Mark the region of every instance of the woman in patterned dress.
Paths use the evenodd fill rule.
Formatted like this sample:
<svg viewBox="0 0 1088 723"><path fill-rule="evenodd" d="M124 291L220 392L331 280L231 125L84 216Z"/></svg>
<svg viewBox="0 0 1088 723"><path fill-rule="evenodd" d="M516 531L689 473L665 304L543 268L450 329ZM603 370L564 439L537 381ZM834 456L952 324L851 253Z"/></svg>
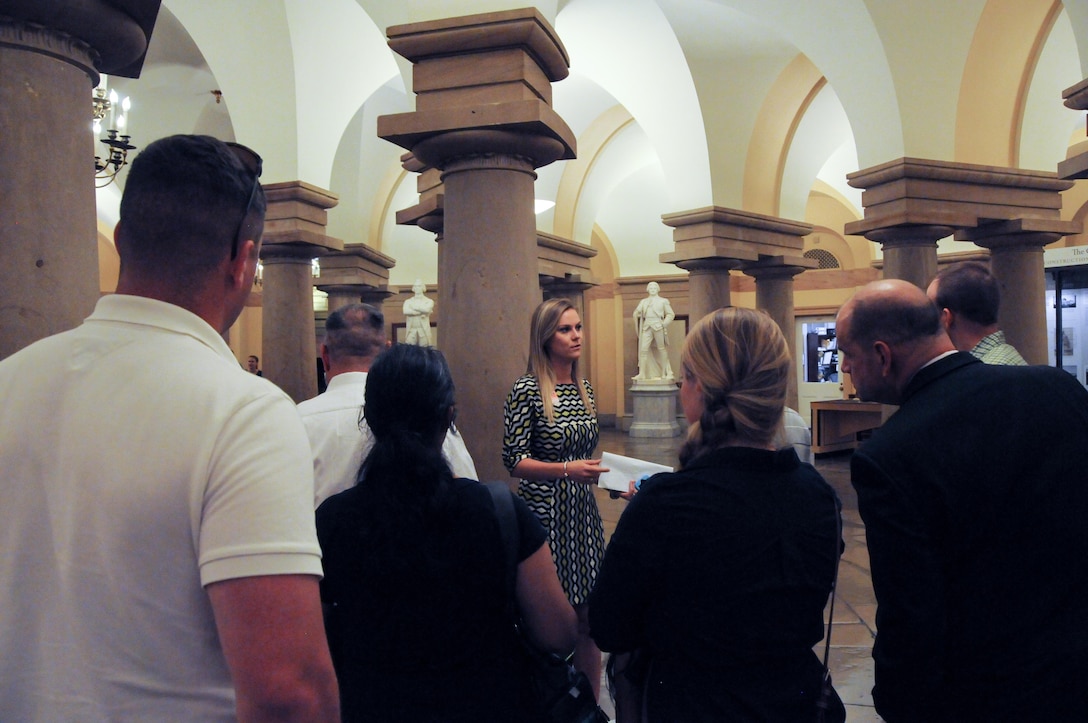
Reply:
<svg viewBox="0 0 1088 723"><path fill-rule="evenodd" d="M540 304L532 316L527 373L516 381L505 403L503 461L510 473L521 479L518 492L549 532L549 542L563 588L579 617L579 634L573 660L574 667L586 674L599 698L602 654L588 634L587 601L597 575L604 549L603 527L592 488L603 471L599 459L591 458L600 437L592 386L579 375L578 362L582 348L582 326L578 312L568 299L551 299Z"/></svg>

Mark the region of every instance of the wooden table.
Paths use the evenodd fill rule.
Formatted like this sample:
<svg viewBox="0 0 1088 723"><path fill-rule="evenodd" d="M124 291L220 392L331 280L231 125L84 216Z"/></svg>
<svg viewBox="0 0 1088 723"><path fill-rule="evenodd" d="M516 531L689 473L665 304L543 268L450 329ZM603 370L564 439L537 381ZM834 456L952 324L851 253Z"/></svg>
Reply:
<svg viewBox="0 0 1088 723"><path fill-rule="evenodd" d="M816 454L857 448L859 434L880 427L885 417L885 409L894 409L879 403L854 400L822 400L811 402L812 451Z"/></svg>

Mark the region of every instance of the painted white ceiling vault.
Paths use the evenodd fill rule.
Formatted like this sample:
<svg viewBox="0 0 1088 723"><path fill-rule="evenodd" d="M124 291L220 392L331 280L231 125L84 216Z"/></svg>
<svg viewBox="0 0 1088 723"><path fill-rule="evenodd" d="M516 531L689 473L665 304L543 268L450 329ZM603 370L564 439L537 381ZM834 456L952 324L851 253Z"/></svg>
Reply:
<svg viewBox="0 0 1088 723"><path fill-rule="evenodd" d="M555 27L572 60L570 76L554 86L554 108L577 135L579 159L540 168L536 195L558 204L537 218L541 230L607 248L618 276L675 275L677 268L659 263L658 254L672 250L671 229L661 224L661 215L715 205L810 221L815 194L830 200L853 219L861 216L860 194L846 184L846 173L904 156L1053 170L1071 145L1084 140L1085 115L1063 107L1060 92L1088 77L1088 0L563 0L534 4ZM376 137L377 117L414 109L409 65L386 46L385 29L391 25L526 6L499 0L164 0L141 79L111 79L112 86L134 99L131 131L138 145L172 133L205 133L251 145L265 158L264 182L302 180L338 194L341 203L329 213L328 233L349 243L365 243L395 258L391 284L437 281L434 235L420 229L395 225L394 213L416 203L415 176L400 168L402 149ZM116 221L117 188L99 191L99 215L104 225Z"/></svg>

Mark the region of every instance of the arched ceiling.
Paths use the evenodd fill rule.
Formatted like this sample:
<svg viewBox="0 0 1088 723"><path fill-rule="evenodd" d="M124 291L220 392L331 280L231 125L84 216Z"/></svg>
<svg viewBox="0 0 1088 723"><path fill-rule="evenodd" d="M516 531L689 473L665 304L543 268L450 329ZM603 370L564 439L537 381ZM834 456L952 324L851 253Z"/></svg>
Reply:
<svg viewBox="0 0 1088 723"><path fill-rule="evenodd" d="M554 107L579 139L579 159L540 169L536 195L559 202L555 210L539 217L541 226L590 244L596 229L614 247L620 275L677 273L656 257L671 248L671 233L659 216L713 204L803 220L813 188L833 189L849 215L860 213L859 194L844 183L846 173L907 155L944 160L971 160L957 155L957 133L985 131L1017 142L1019 163L1031 168L1054 168L1084 117L1061 106L1060 91L1088 74L1088 0L824 0L818 3L777 0L555 0L535 5L554 25L571 58L571 74L554 87ZM394 212L415 202L415 178L398 167L402 150L376 137L376 117L412 109L410 65L386 46L385 29L391 25L521 7L525 1L471 0L245 0L220 4L197 0L164 0L141 79L116 82L135 98L133 132L136 145L176 132L200 132L241 140L266 157L264 181L303 180L341 195L341 204L330 211L329 233L351 243L366 243L397 258L392 283L435 282L434 243L429 232L394 225ZM799 57L808 64L811 95L794 106L783 133L762 134L761 111L777 108L773 95ZM1010 33L1030 50L1020 53L1013 84L992 65L1003 50L997 40ZM746 209L746 188L754 177L761 201L777 208ZM1013 3L1030 20L1023 28L1001 20ZM103 219L115 212L114 190L100 193ZM1018 111L996 115L984 112L997 99ZM779 146L749 157L753 144L770 138ZM221 104L210 91L222 90Z"/></svg>

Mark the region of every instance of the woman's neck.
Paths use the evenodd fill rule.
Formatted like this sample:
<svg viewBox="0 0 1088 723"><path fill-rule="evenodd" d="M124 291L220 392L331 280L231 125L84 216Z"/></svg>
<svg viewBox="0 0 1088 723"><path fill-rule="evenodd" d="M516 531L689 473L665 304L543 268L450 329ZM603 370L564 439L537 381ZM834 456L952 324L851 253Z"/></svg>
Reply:
<svg viewBox="0 0 1088 723"><path fill-rule="evenodd" d="M552 363L552 370L557 384L568 384L573 383L572 369L573 365L568 363Z"/></svg>

